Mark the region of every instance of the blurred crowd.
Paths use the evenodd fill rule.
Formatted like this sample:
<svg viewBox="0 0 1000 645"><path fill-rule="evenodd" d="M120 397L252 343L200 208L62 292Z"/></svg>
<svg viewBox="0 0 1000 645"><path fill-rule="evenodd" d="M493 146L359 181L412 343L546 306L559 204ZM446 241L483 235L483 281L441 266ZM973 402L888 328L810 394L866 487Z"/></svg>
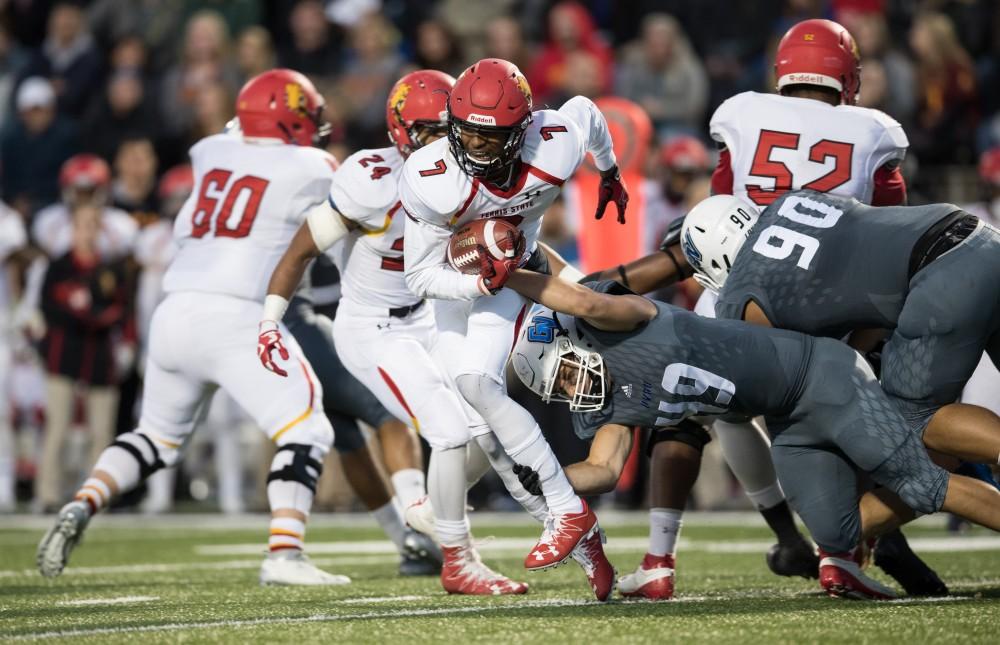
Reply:
<svg viewBox="0 0 1000 645"><path fill-rule="evenodd" d="M912 144L904 167L912 202L955 201L986 217L1000 218L1000 4L992 0L589 0L443 0L416 2L401 0L10 0L0 1L0 383L0 511L14 508L16 483L39 511L57 505L81 468L118 432L130 430L135 423L145 334L171 251L171 222L194 185L186 151L199 138L221 131L234 114L234 97L245 80L277 65L307 73L327 99L326 117L334 127L329 150L342 159L357 148L386 146L384 107L387 91L400 75L417 68L436 68L457 76L469 63L488 55L512 60L527 74L536 107L557 107L572 95L628 98L648 115L652 131L638 186L648 249L654 247L667 224L703 195L716 157L707 137L707 121L720 102L741 91L772 91L773 48L789 26L802 19L827 16L847 26L858 42L863 60L860 105L881 109L902 123ZM544 236L571 259L575 258L580 217L569 198L546 217ZM256 472L252 466L229 468L229 480L217 482L215 496L225 509L243 509L241 471ZM239 463L246 435L219 430L215 455ZM172 496L172 478L156 484L153 507L166 508ZM219 427L239 426L239 411L222 401ZM664 295L683 303L694 302L683 288ZM558 449L579 456L579 448L568 444Z"/></svg>

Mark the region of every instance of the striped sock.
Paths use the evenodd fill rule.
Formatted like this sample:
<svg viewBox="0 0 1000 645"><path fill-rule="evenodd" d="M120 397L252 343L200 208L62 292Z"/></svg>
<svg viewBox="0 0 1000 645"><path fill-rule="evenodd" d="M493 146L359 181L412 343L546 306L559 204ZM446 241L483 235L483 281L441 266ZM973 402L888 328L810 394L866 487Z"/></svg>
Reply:
<svg viewBox="0 0 1000 645"><path fill-rule="evenodd" d="M93 477L89 477L80 488L74 497L74 499L86 502L90 510L91 515L96 514L110 502L112 496L110 488L103 480Z"/></svg>
<svg viewBox="0 0 1000 645"><path fill-rule="evenodd" d="M305 522L294 518L286 517L280 517L276 518L272 517L270 524L270 533L268 545L270 551L274 552L282 549L295 549L302 550L304 546Z"/></svg>

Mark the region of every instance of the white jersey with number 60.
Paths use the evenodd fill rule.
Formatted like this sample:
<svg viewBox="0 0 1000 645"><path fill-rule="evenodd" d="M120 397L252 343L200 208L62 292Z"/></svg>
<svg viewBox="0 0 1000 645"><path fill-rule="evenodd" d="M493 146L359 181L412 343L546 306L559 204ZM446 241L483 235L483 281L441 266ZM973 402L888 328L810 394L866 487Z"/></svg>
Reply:
<svg viewBox="0 0 1000 645"><path fill-rule="evenodd" d="M192 291L223 294L263 302L271 273L304 219L306 210L326 199L338 162L330 155L320 149L274 143L245 143L241 137L221 134L205 138L191 148L190 154L195 180L194 190L176 218L173 236L179 249L164 278L164 292Z"/></svg>

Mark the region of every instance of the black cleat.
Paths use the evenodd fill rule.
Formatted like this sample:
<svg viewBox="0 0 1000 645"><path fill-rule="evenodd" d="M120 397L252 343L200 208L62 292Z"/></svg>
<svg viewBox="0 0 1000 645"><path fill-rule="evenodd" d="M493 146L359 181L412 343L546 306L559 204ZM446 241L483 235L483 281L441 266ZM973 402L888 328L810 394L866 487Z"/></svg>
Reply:
<svg viewBox="0 0 1000 645"><path fill-rule="evenodd" d="M817 579L819 575L819 558L815 551L810 545L803 541L796 544L775 543L768 551L766 555L766 561L769 568L774 574L781 576L799 576L809 579Z"/></svg>
<svg viewBox="0 0 1000 645"><path fill-rule="evenodd" d="M908 544L904 535L897 529L879 537L874 548L874 563L903 587L907 594L914 596L945 596L949 594L948 588L935 571L932 569L913 552Z"/></svg>
<svg viewBox="0 0 1000 645"><path fill-rule="evenodd" d="M430 537L412 529L407 529L404 539L403 551L399 569L399 576L433 576L440 575L442 567L443 557L440 549Z"/></svg>

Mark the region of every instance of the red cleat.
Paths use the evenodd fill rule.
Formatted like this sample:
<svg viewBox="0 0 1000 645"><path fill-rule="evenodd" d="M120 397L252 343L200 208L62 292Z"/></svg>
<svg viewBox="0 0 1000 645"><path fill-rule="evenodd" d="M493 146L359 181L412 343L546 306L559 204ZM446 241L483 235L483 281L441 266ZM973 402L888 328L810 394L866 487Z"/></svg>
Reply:
<svg viewBox="0 0 1000 645"><path fill-rule="evenodd" d="M621 578L619 584L621 595L626 598L633 598L660 601L671 600L674 594L675 566L674 557L670 555L656 556L647 553L636 571Z"/></svg>
<svg viewBox="0 0 1000 645"><path fill-rule="evenodd" d="M897 598L897 594L890 588L869 577L863 573L851 553L831 554L820 551L819 581L821 586L829 596L834 597L864 600L887 600Z"/></svg>
<svg viewBox="0 0 1000 645"><path fill-rule="evenodd" d="M603 549L605 538L603 531L597 526L597 531L580 541L575 549L571 552L571 557L579 564L586 574L597 599L602 602L609 600L614 590L616 583L617 572L608 560Z"/></svg>
<svg viewBox="0 0 1000 645"><path fill-rule="evenodd" d="M551 526L547 526L539 541L525 559L525 568L531 571L541 570L561 564L570 556L579 543L599 531L596 515L590 510L586 502L582 500L583 509L580 513L553 515Z"/></svg>
<svg viewBox="0 0 1000 645"><path fill-rule="evenodd" d="M444 560L441 575L442 586L450 594L479 595L492 595L525 594L528 590L528 584L514 581L492 570L482 562L478 553L474 547L460 547L442 547Z"/></svg>

